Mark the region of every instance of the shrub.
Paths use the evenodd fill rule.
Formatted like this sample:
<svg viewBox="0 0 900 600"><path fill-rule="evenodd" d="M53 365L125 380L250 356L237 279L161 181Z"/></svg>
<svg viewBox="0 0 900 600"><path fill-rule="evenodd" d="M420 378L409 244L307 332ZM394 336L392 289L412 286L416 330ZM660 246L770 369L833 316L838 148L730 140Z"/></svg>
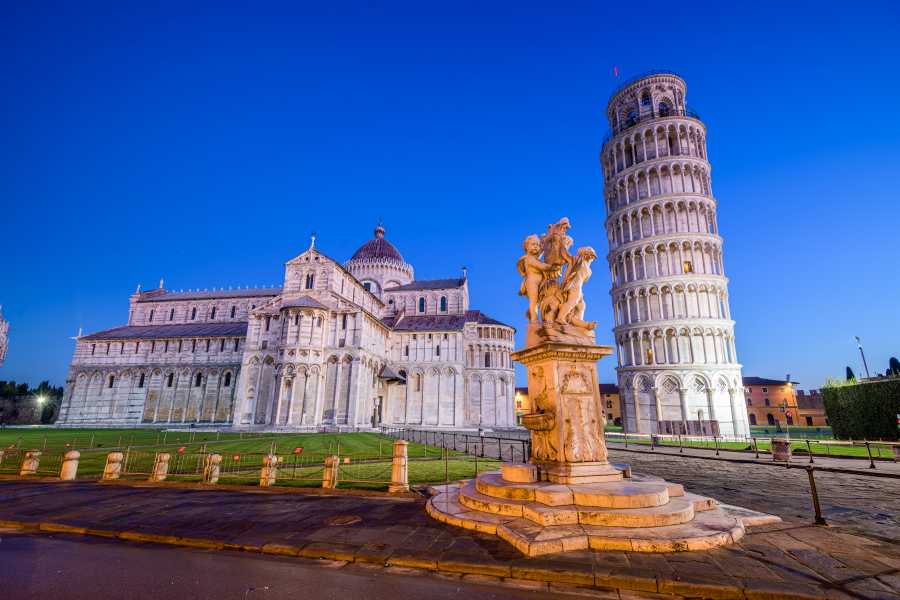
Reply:
<svg viewBox="0 0 900 600"><path fill-rule="evenodd" d="M900 414L900 379L887 379L887 380L837 385L830 382L823 388L823 400L834 437L848 439L893 440L900 439L897 423L897 414Z"/></svg>

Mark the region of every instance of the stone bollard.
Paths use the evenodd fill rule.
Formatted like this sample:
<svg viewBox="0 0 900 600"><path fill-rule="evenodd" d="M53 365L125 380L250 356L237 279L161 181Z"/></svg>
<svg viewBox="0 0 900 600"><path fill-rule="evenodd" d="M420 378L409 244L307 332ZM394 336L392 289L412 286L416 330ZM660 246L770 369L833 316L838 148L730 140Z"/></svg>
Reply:
<svg viewBox="0 0 900 600"><path fill-rule="evenodd" d="M1 449L0 450L0 465L2 465L4 457L5 457L5 451Z"/></svg>
<svg viewBox="0 0 900 600"><path fill-rule="evenodd" d="M339 457L336 455L330 455L325 458L322 488L333 489L337 487L338 481Z"/></svg>
<svg viewBox="0 0 900 600"><path fill-rule="evenodd" d="M102 477L102 480L116 480L120 478L124 456L122 452L112 452L107 455L107 460Z"/></svg>
<svg viewBox="0 0 900 600"><path fill-rule="evenodd" d="M40 460L42 453L41 451L26 451L24 460L21 465L20 476L35 475L39 467Z"/></svg>
<svg viewBox="0 0 900 600"><path fill-rule="evenodd" d="M76 450L72 450L65 453L60 472L60 480L68 481L77 479L76 478L80 455L80 452Z"/></svg>
<svg viewBox="0 0 900 600"><path fill-rule="evenodd" d="M209 454L204 458L203 483L206 484L216 484L218 481L220 473L220 464L222 460L222 455L218 454Z"/></svg>
<svg viewBox="0 0 900 600"><path fill-rule="evenodd" d="M772 455L773 461L779 461L790 462L791 456L791 451L790 442L783 439L773 438L771 441Z"/></svg>
<svg viewBox="0 0 900 600"><path fill-rule="evenodd" d="M161 482L166 480L168 473L169 464L171 457L170 453L161 452L156 454L153 467L150 476L148 480L152 482Z"/></svg>
<svg viewBox="0 0 900 600"><path fill-rule="evenodd" d="M277 476L277 466L279 462L279 456L272 454L270 454L263 457L263 464L260 476L260 487L269 487L275 484Z"/></svg>
<svg viewBox="0 0 900 600"><path fill-rule="evenodd" d="M391 483L387 490L392 493L409 491L408 476L408 442L403 440L396 440L393 445Z"/></svg>

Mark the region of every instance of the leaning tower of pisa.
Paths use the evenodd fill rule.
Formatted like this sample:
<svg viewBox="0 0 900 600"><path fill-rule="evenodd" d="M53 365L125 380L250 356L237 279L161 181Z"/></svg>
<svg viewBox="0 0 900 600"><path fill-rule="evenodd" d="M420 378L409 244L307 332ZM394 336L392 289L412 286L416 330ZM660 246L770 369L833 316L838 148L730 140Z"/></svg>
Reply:
<svg viewBox="0 0 900 600"><path fill-rule="evenodd" d="M600 152L605 186L606 221L618 360L617 373L626 431L643 433L749 435L749 427L741 380L741 366L737 361L722 254L723 240L717 227L716 202L711 188L705 125L686 104L686 83L672 72L653 72L630 80L615 91L607 105L607 115L611 131Z"/></svg>

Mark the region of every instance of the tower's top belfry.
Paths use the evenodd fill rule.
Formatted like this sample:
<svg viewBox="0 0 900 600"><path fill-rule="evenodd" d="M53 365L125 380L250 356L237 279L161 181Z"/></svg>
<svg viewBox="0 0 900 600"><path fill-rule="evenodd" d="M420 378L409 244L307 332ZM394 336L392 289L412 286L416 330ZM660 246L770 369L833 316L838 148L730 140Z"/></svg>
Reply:
<svg viewBox="0 0 900 600"><path fill-rule="evenodd" d="M605 111L611 129L603 144L600 156L604 174L606 227L618 363L617 371L627 430L640 432L745 435L748 431L740 373L734 345L734 324L730 314L723 258L723 241L717 225L717 203L711 189L710 168L706 150L706 127L686 103L686 82L671 71L653 71L626 81L611 95Z"/></svg>

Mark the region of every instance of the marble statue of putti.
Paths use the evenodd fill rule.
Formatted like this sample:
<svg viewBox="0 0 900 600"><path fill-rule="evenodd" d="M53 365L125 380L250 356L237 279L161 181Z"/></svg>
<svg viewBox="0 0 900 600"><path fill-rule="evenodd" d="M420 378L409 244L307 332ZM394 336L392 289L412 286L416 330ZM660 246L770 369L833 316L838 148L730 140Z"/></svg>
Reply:
<svg viewBox="0 0 900 600"><path fill-rule="evenodd" d="M527 297L528 303L527 317L529 322L527 344L544 339L573 342L580 339L593 342L596 321L584 321L585 305L582 287L591 275L590 263L598 257L592 247L580 247L574 256L569 252L573 239L567 234L571 224L566 217L548 226L548 231L539 238L535 235L528 236L524 242L525 254L517 261L518 272L523 278L519 293Z"/></svg>

